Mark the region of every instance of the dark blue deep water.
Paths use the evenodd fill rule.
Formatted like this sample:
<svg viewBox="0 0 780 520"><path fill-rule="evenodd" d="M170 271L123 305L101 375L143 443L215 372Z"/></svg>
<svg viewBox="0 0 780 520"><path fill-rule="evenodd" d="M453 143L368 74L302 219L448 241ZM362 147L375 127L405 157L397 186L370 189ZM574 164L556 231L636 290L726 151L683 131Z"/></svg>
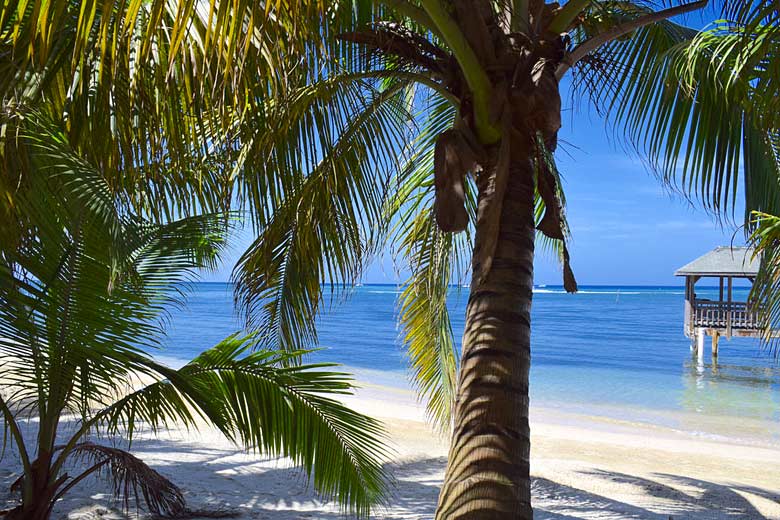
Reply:
<svg viewBox="0 0 780 520"><path fill-rule="evenodd" d="M533 309L533 335L532 404L617 416L663 423L675 427L706 429L706 420L719 417L731 422L756 421L774 437L780 435L780 366L774 356L753 339L721 340L718 364L711 362L709 340L703 364L692 358L689 341L683 334L683 289L678 287L598 287L583 287L579 294L570 295L557 288L536 288ZM396 322L398 289L394 286L368 285L355 288L350 298L335 306L322 317L318 330L322 350L312 355L311 361L332 361L346 364L359 378L383 385L408 386L406 363ZM174 311L165 346L158 356L180 364L240 328L232 303L231 287L227 284L195 284L185 307ZM449 305L457 340L462 332L467 290L453 288ZM716 289L698 289L698 294L716 299ZM735 289L734 299L745 299L747 289Z"/></svg>

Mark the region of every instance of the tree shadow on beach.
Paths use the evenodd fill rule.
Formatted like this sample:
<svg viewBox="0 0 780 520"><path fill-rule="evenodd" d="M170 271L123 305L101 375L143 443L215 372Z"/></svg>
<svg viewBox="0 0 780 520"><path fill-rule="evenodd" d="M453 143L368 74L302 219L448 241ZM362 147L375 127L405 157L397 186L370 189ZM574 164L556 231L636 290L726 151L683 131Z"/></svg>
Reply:
<svg viewBox="0 0 780 520"><path fill-rule="evenodd" d="M131 451L180 488L184 494L188 508L194 513L186 517L191 520L204 520L231 513L233 518L278 520L307 519L345 519L345 514L337 504L318 498L302 469L293 467L284 459L264 457L219 443L188 442L163 438L134 440ZM390 496L387 501L392 508L380 508L372 518L403 519L431 518L435 506L445 458L412 461L407 464L387 464L386 469L393 478ZM88 477L56 504L52 518L58 520L130 520L155 518L131 499L129 511L125 509L123 500L112 497L110 484L96 477ZM21 462L14 449L9 449L0 460L0 510L13 507L16 497L9 493L10 484L20 476Z"/></svg>
<svg viewBox="0 0 780 520"><path fill-rule="evenodd" d="M181 487L191 509L209 512L209 516L196 515L189 518L203 520L216 513L231 513L242 519L287 520L314 519L333 520L346 518L337 505L318 498L302 472L282 460L265 458L228 447L163 438L135 441L132 452L150 463L155 469ZM748 486L729 486L684 476L658 473L647 477L602 470L580 472L584 489L538 477L533 479L534 518L546 520L587 519L640 519L665 520L681 518L692 519L765 519L753 503L757 499L778 503L780 495L774 491ZM420 520L433 518L446 461L443 457L430 457L390 464L385 467L394 478L387 508L381 508L371 517L384 520ZM57 506L53 518L59 520L125 520L150 517L132 505L129 512L123 513L122 501L112 500L109 485L91 478L78 487ZM13 470L13 456L7 453L0 466L0 510L8 500L7 487L18 475Z"/></svg>
<svg viewBox="0 0 780 520"><path fill-rule="evenodd" d="M534 482L534 495L537 517L547 519L578 518L652 519L665 520L681 518L692 519L767 519L745 495L750 494L778 504L780 496L777 492L749 486L732 486L684 476L661 473L653 473L650 478L603 470L591 470L580 474L589 481L588 491L562 485L546 479L537 478ZM592 489L615 484L625 487L624 493L633 490L635 498L630 503L600 495Z"/></svg>

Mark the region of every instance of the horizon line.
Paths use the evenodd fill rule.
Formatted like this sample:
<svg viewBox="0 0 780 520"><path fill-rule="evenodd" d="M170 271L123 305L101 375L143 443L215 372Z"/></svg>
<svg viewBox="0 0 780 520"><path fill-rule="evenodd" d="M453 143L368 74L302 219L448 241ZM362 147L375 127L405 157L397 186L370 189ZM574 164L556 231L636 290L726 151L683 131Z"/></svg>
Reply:
<svg viewBox="0 0 780 520"><path fill-rule="evenodd" d="M597 287L608 288L675 288L673 289L685 288L685 284L676 285L654 284L610 284L597 283L593 284L579 284L580 289L588 287L593 288ZM406 284L399 283L363 282L365 283L350 284L334 283L336 284L325 283L319 284L322 286L328 286L333 285L343 287L381 286L386 287L401 287ZM214 284L233 285L235 282L227 281L195 281L189 283L204 284ZM563 284L534 284L533 288L564 288ZM467 288L470 284L465 283L461 284L448 284L449 287L460 288ZM718 288L718 285L698 285L698 287L711 287ZM735 285L735 287L747 287L747 285Z"/></svg>

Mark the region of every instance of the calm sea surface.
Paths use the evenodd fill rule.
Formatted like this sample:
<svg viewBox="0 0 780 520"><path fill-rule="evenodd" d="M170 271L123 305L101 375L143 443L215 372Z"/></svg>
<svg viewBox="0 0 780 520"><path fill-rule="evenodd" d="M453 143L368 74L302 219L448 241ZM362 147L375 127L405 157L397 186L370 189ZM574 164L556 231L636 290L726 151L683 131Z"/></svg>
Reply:
<svg viewBox="0 0 780 520"><path fill-rule="evenodd" d="M743 339L721 340L717 365L712 362L708 340L703 364L692 358L689 341L683 334L683 289L663 287L598 287L582 287L578 294L570 295L557 288L537 288L534 293L532 350L533 362L531 386L532 405L658 424L709 435L727 434L780 441L780 363L755 340ZM345 364L361 379L384 385L408 387L405 359L396 322L398 289L394 286L368 285L356 288L346 302L335 305L322 317L318 330L322 350L312 355L311 361L333 361ZM158 356L179 365L240 328L232 304L231 288L228 284L196 283L184 309L175 309L165 347ZM449 305L457 341L462 333L468 289L452 289ZM696 289L701 296L717 299L717 289ZM734 299L745 299L747 289L735 289Z"/></svg>

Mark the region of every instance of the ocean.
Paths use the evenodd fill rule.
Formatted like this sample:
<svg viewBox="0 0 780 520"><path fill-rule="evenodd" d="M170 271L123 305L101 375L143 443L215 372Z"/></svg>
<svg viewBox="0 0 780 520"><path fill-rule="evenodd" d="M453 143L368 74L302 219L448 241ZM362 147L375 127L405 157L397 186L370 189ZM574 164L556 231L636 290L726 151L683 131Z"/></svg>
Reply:
<svg viewBox="0 0 780 520"><path fill-rule="evenodd" d="M533 300L531 398L532 406L657 425L711 437L728 436L759 442L780 440L780 361L756 340L743 338L721 339L717 362L712 361L708 340L702 364L690 352L690 342L683 334L683 287L629 287L583 286L578 294L568 294L556 287L535 288ZM365 285L352 289L350 297L331 306L319 321L318 331L321 350L310 355L310 361L340 362L360 380L387 386L408 388L410 384L397 321L399 288L388 285ZM178 366L242 327L233 307L231 285L218 283L194 283L184 307L173 309L163 349L154 355ZM469 289L452 288L448 303L456 340L459 344ZM717 288L696 288L700 295L717 300ZM744 300L747 288L735 288L734 300Z"/></svg>

